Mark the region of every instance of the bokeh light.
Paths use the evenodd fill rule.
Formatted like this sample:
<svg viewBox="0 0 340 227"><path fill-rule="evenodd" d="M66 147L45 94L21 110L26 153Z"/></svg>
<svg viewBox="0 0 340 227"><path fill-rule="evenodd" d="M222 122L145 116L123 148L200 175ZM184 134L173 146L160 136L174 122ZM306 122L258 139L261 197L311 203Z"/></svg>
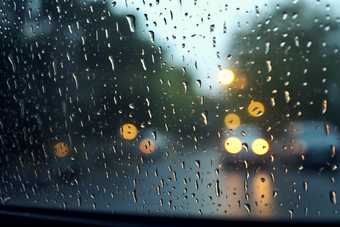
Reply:
<svg viewBox="0 0 340 227"><path fill-rule="evenodd" d="M219 72L218 76L218 80L220 84L225 85L230 84L234 79L234 75L232 71L228 70L223 70Z"/></svg>
<svg viewBox="0 0 340 227"><path fill-rule="evenodd" d="M152 141L148 139L144 139L146 140L141 141L139 148L143 153L148 154L154 151L155 147L155 143Z"/></svg>
<svg viewBox="0 0 340 227"><path fill-rule="evenodd" d="M225 149L230 153L235 154L240 152L242 148L242 142L236 137L229 137L225 142Z"/></svg>
<svg viewBox="0 0 340 227"><path fill-rule="evenodd" d="M65 157L69 152L69 148L67 144L63 142L61 142L57 143L54 147L54 152L56 156L61 157Z"/></svg>
<svg viewBox="0 0 340 227"><path fill-rule="evenodd" d="M137 135L138 131L136 127L132 124L124 124L120 129L120 135L125 139L130 140L134 139Z"/></svg>
<svg viewBox="0 0 340 227"><path fill-rule="evenodd" d="M252 144L252 149L255 154L259 155L263 155L267 153L269 149L269 145L267 141L261 138L254 140L254 142Z"/></svg>
<svg viewBox="0 0 340 227"><path fill-rule="evenodd" d="M240 124L240 117L239 119L238 115L231 113L232 114L228 114L225 118L224 121L226 126L229 128L233 129L237 128Z"/></svg>
<svg viewBox="0 0 340 227"><path fill-rule="evenodd" d="M256 117L262 116L264 113L265 109L262 103L258 102L252 102L248 107L248 111L251 116Z"/></svg>

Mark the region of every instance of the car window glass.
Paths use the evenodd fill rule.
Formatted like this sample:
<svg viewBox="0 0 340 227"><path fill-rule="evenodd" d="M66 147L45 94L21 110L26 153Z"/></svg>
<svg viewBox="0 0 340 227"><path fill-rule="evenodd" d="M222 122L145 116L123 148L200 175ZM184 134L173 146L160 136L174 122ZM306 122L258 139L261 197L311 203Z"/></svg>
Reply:
<svg viewBox="0 0 340 227"><path fill-rule="evenodd" d="M156 0L126 1L57 1L25 0L21 1L3 1L0 5L1 60L0 175L0 198L3 205L149 216L252 220L310 221L333 222L339 221L337 194L339 186L338 170L340 139L338 110L339 86L338 68L339 60L339 1L200 1L162 1Z"/></svg>

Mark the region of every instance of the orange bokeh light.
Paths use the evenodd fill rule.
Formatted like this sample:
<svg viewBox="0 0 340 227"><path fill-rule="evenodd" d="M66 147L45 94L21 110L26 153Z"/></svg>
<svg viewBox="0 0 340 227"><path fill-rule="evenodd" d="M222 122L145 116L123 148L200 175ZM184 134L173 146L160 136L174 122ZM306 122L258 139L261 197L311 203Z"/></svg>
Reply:
<svg viewBox="0 0 340 227"><path fill-rule="evenodd" d="M69 152L69 148L67 144L62 142L57 143L54 147L54 152L56 156L61 157L65 157Z"/></svg>
<svg viewBox="0 0 340 227"><path fill-rule="evenodd" d="M143 153L147 154L152 153L155 149L155 143L152 141L148 139L143 139L145 140L141 141L139 148Z"/></svg>

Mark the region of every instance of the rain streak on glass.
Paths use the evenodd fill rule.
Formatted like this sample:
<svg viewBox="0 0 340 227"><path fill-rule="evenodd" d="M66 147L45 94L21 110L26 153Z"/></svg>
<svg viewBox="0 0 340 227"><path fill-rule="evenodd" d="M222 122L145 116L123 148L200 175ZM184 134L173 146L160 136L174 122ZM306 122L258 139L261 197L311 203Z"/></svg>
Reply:
<svg viewBox="0 0 340 227"><path fill-rule="evenodd" d="M128 22L129 26L131 32L135 32L136 31L136 27L135 16L131 15L127 15L126 18Z"/></svg>

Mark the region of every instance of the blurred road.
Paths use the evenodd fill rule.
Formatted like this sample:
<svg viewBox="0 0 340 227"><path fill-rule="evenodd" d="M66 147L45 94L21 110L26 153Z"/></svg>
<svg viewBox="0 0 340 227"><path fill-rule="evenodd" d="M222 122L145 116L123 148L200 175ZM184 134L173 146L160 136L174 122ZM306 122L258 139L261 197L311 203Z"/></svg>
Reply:
<svg viewBox="0 0 340 227"><path fill-rule="evenodd" d="M124 148L112 141L102 144L100 140L87 140L86 148L79 148L78 153L71 158L59 159L56 163L46 166L46 170L38 170L38 178L32 177L31 181L20 183L18 179L12 181L14 185L13 190L6 186L8 190L5 204L58 208L73 210L95 210L99 212L151 215L182 216L213 218L237 218L246 219L283 220L299 218L299 220L332 221L339 219L338 206L336 199L336 192L339 187L339 177L336 171L304 168L302 169L286 160L276 156L275 160L270 160L270 156L263 157L263 163L256 163L246 162L242 159L231 159L232 155L223 150L212 148L206 150L194 149L190 151L190 142L186 142L186 147L176 146L171 146L172 142L163 140L162 145L152 153L148 155L138 152L135 144L128 145L125 140ZM88 158L82 158L86 149ZM121 155L122 149L125 156L131 157L127 159Z"/></svg>

